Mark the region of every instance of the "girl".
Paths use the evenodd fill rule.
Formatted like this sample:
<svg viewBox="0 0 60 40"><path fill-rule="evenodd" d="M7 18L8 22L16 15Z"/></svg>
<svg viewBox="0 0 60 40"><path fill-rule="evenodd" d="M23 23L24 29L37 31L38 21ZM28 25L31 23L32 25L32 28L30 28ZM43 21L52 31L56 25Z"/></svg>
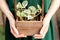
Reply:
<svg viewBox="0 0 60 40"><path fill-rule="evenodd" d="M34 39L35 37L36 39L41 39L41 40L56 40L54 39L54 23L53 23L53 20L51 19L53 15L55 14L56 11L56 12L60 5L60 0L44 0L45 7L44 8L46 9L44 10L46 15L45 16L44 20L43 20L43 26L40 32L40 34L36 34L33 37L21 38L20 37L26 37L26 35L22 34L19 35L19 33L18 32L17 29L15 28L15 20L13 15L14 15L14 0L0 0L0 8L2 11L6 16L9 19L6 19L6 30L5 30L6 37L5 38L6 40L36 40ZM38 4L41 4L42 1L41 0L27 0L29 4L27 5L29 6L32 5L36 7L37 4L37 2ZM17 2L21 2L25 0L17 0ZM10 20L8 21L8 20ZM50 20L52 20L50 21ZM48 10L49 9L49 10ZM47 14L46 13L47 13ZM12 34L13 34L13 35ZM34 38L33 37L34 37Z"/></svg>

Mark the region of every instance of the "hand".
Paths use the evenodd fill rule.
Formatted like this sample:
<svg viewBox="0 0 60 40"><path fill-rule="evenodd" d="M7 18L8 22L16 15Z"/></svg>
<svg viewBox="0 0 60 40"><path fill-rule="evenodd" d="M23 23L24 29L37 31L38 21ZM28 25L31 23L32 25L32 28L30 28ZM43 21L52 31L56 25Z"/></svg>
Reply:
<svg viewBox="0 0 60 40"><path fill-rule="evenodd" d="M15 26L15 22L14 18L10 18L9 23L10 21L10 30L13 35L15 38L26 37L24 34L19 34L19 33L16 28Z"/></svg>
<svg viewBox="0 0 60 40"><path fill-rule="evenodd" d="M40 32L40 34L36 34L35 33L34 38L39 39L40 39L44 38L48 30L49 25L51 17L46 15L43 21L43 26Z"/></svg>

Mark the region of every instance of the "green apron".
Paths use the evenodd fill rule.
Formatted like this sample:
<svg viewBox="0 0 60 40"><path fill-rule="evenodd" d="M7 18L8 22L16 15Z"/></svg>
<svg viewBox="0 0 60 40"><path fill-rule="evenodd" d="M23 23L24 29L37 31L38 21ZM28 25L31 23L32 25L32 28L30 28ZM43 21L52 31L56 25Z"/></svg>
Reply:
<svg viewBox="0 0 60 40"><path fill-rule="evenodd" d="M5 35L5 40L36 40L38 39L34 39L34 38L30 36L26 38L16 38L10 33L9 22L7 18L6 22L6 26L5 33L6 37ZM55 40L54 37L54 24L53 19L51 19L48 31L45 37L46 38L40 39L43 40ZM37 3L41 5L42 1L43 0L28 0L28 6L31 6L32 5L36 7L37 5ZM6 1L8 5L10 10L13 14L14 16L14 0L6 0ZM46 14L50 6L51 2L51 0L44 0L44 5L45 3L44 9L44 11ZM17 0L18 3L19 1L22 2L24 0Z"/></svg>

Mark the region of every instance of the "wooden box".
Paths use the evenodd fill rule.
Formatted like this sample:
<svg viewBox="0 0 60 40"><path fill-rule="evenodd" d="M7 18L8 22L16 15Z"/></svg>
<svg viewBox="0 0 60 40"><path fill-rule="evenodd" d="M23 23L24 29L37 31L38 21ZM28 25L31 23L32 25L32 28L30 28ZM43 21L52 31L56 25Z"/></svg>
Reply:
<svg viewBox="0 0 60 40"><path fill-rule="evenodd" d="M24 34L28 36L31 36L35 34L38 34L40 30L42 27L42 21L36 21L38 22L34 21L16 21L16 27L18 30L20 34Z"/></svg>
<svg viewBox="0 0 60 40"><path fill-rule="evenodd" d="M42 16L40 17L40 21L18 21L17 17L16 20L16 27L18 31L20 34L24 34L28 36L33 36L35 34L39 34L39 33L41 29L43 24L43 20L42 20L44 16L44 0L42 0ZM16 8L16 0L14 0L14 8Z"/></svg>

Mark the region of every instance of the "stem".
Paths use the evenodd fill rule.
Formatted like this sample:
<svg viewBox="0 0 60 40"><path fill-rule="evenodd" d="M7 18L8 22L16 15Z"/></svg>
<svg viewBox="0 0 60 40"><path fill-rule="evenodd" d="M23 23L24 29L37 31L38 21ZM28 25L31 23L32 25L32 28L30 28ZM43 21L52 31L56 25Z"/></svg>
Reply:
<svg viewBox="0 0 60 40"><path fill-rule="evenodd" d="M20 20L23 21L24 21L22 17L20 15Z"/></svg>

